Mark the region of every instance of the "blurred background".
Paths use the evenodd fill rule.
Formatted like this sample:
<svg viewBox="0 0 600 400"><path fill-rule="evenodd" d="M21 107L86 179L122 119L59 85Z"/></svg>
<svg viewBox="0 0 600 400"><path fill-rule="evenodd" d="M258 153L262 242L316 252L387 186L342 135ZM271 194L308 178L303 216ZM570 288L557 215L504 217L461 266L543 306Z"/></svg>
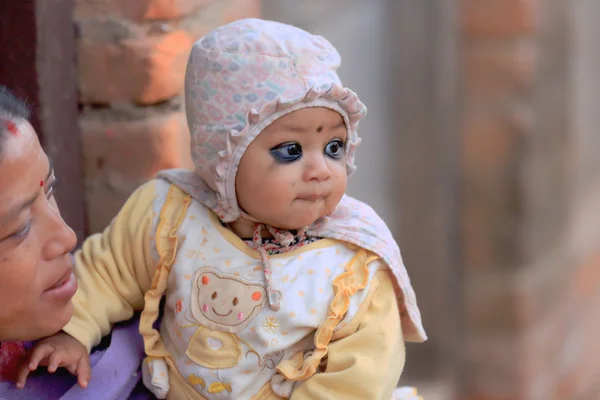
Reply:
<svg viewBox="0 0 600 400"><path fill-rule="evenodd" d="M359 131L364 139L358 153L358 170L350 184L350 194L371 204L388 223L401 246L430 338L426 344L409 344L406 369L400 384L418 386L427 400L600 400L600 156L600 23L600 2L591 0L53 0L0 1L0 81L36 104L36 127L63 183L57 197L66 218L81 237L104 228L133 190L164 168L189 167L188 138L181 98L185 64L192 43L212 28L240 18L257 16L290 23L330 39L342 56L341 76L345 85L358 92L370 111Z"/></svg>

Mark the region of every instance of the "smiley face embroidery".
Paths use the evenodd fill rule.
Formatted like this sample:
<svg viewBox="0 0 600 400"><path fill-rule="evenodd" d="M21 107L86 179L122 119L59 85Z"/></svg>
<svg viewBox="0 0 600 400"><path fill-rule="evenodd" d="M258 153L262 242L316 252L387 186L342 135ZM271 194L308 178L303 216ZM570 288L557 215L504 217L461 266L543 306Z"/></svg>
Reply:
<svg viewBox="0 0 600 400"><path fill-rule="evenodd" d="M266 304L266 290L261 282L253 282L231 274L224 274L211 267L203 267L196 271L191 281L192 285L191 312L193 317L199 323L213 329L234 333L242 332L249 324L255 316L259 314Z"/></svg>

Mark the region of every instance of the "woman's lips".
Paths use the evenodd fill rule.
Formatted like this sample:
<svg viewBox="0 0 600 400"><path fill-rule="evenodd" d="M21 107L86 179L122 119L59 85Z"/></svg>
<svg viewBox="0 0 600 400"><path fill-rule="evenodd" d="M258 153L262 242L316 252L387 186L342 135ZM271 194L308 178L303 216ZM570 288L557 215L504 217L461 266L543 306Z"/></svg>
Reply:
<svg viewBox="0 0 600 400"><path fill-rule="evenodd" d="M77 291L78 287L77 280L75 276L72 268L70 268L56 283L49 288L44 291L43 295L46 299L49 297L62 302L71 300Z"/></svg>
<svg viewBox="0 0 600 400"><path fill-rule="evenodd" d="M69 270L58 279L55 284L48 288L46 291L50 291L59 287L65 284L69 279L73 273L73 269L69 267Z"/></svg>

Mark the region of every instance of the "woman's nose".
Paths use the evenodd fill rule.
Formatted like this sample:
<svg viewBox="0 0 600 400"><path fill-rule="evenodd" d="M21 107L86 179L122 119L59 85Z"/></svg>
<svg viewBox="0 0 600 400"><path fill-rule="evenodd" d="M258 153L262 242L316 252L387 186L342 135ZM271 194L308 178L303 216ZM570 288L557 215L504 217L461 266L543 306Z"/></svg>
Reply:
<svg viewBox="0 0 600 400"><path fill-rule="evenodd" d="M48 223L45 228L48 229L49 235L44 248L44 258L49 261L62 256L72 251L75 247L77 242L77 238L74 232L65 222L62 218L58 209L52 209L48 211Z"/></svg>

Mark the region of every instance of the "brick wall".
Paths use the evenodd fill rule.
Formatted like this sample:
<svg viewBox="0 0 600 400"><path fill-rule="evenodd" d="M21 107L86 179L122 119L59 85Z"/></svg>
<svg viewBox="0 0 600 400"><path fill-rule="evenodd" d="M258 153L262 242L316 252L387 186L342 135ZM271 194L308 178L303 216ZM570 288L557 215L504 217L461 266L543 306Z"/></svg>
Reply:
<svg viewBox="0 0 600 400"><path fill-rule="evenodd" d="M182 106L183 79L188 55L193 42L213 28L240 18L259 16L261 0L77 0L74 17L78 27L78 81L81 107L80 124L83 137L85 184L88 225L90 233L102 230L112 218L132 191L141 184L151 178L162 168L191 167L189 155L189 138Z"/></svg>
<svg viewBox="0 0 600 400"><path fill-rule="evenodd" d="M580 21L571 16L578 3L559 0L462 0L460 4L461 46L460 55L462 124L461 128L462 168L461 238L466 280L466 347L461 399L526 400L595 400L600 398L600 347L597 339L600 329L600 172L596 167L597 153L586 150L585 143L597 142L597 126L582 133L577 119L594 117L589 113L582 116L577 107L592 106L588 99L572 100L579 97L570 75L578 62L572 47L582 38L572 35ZM590 72L586 79L597 79L597 64Z"/></svg>

